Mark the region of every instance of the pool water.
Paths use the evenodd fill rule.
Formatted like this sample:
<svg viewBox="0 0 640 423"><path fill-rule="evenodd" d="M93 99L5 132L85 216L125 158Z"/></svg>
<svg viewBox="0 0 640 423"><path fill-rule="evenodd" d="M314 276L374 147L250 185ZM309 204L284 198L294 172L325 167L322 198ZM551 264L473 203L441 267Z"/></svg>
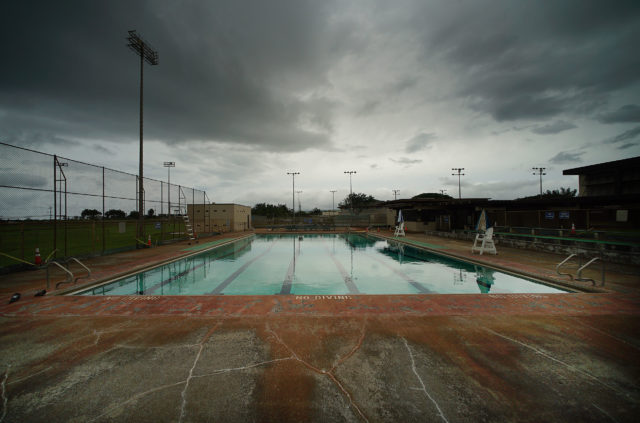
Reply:
<svg viewBox="0 0 640 423"><path fill-rule="evenodd" d="M165 265L81 292L80 295L319 295L466 293L560 293L564 291L492 269L449 258L399 243L359 234L297 234L293 235L256 235Z"/></svg>

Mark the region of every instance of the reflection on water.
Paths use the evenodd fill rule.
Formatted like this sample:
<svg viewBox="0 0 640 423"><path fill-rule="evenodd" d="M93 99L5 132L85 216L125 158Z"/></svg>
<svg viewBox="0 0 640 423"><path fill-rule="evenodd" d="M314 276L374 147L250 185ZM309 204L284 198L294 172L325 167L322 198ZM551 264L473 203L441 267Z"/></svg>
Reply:
<svg viewBox="0 0 640 423"><path fill-rule="evenodd" d="M490 269L479 266L475 266L476 272L476 281L481 293L488 293L495 282L495 278L494 275L495 271Z"/></svg>

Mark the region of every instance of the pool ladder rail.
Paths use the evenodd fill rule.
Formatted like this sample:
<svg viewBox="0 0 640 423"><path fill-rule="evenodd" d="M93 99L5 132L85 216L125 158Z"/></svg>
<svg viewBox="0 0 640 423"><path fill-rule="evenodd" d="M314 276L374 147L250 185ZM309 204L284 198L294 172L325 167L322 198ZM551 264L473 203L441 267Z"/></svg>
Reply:
<svg viewBox="0 0 640 423"><path fill-rule="evenodd" d="M558 275L565 276L569 276L570 279L581 282L592 282L593 286L596 286L596 281L591 278L582 277L582 271L590 265L598 260L602 263L601 273L602 279L600 286L604 286L605 282L605 262L598 257L591 258L582 266L582 257L578 254L574 253L571 254L556 266L556 271ZM570 273L566 273L560 272L560 268L568 262L577 255L579 260L577 272L575 277Z"/></svg>
<svg viewBox="0 0 640 423"><path fill-rule="evenodd" d="M70 283L76 284L79 279L87 278L91 277L91 270L85 265L81 261L74 257L70 257L64 260L52 260L46 263L46 268L47 286L47 290L51 289L50 288L50 273L49 269L52 264L56 266L66 273L67 279L59 282L55 284L56 290L61 284ZM69 271L69 266L72 261L80 265L83 269L87 271L87 274L82 276L74 276L73 272Z"/></svg>

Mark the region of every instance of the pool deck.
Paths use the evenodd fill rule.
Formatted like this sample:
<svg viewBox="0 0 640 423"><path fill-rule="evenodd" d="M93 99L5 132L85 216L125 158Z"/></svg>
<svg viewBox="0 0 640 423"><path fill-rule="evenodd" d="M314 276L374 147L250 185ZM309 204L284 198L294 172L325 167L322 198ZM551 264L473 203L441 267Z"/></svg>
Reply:
<svg viewBox="0 0 640 423"><path fill-rule="evenodd" d="M138 421L161 422L234 421L397 421L456 422L499 421L546 422L590 421L635 422L640 411L640 270L637 266L607 265L606 285L591 292L557 294L414 295L364 296L196 296L77 297L54 295L68 289L66 285L42 298L32 295L47 284L43 269L0 276L0 344L1 422L75 421L79 422ZM565 257L497 246L499 255L471 255L469 242L410 234L403 240L443 253L561 283L569 283L568 278L555 275L555 265ZM221 236L191 244L183 243L89 259L92 276L84 285L143 268L225 241ZM584 274L600 281L600 266ZM7 304L14 291L23 294L18 302ZM590 283L575 283L571 286L590 288ZM52 280L64 279L58 272Z"/></svg>

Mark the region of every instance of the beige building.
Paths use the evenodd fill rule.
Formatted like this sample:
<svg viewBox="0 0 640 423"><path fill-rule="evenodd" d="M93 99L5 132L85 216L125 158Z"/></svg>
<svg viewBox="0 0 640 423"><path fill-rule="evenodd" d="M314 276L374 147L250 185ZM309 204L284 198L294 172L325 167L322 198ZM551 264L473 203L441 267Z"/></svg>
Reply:
<svg viewBox="0 0 640 423"><path fill-rule="evenodd" d="M196 233L227 232L245 231L252 229L251 214L251 207L242 205L229 203L225 204L219 203L203 204L188 205L187 210L188 216Z"/></svg>

